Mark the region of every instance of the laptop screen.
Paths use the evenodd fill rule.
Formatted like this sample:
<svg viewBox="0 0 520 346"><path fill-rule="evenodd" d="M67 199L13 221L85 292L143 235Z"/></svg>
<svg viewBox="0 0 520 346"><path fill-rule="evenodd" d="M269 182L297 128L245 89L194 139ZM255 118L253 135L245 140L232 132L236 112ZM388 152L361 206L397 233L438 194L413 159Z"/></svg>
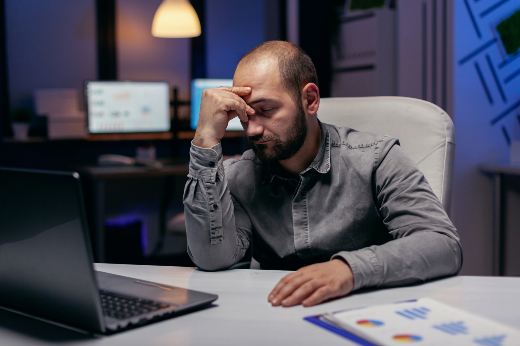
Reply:
<svg viewBox="0 0 520 346"><path fill-rule="evenodd" d="M191 96L191 127L194 131L196 128L198 123L202 94L203 90L209 88L213 88L225 86L233 86L233 79L195 79L192 81ZM227 131L241 131L244 130L238 117L234 117L228 124Z"/></svg>
<svg viewBox="0 0 520 346"><path fill-rule="evenodd" d="M87 108L88 131L92 134L109 133L134 133L157 132L170 132L170 111L169 88L167 82L142 82L120 81L86 81L85 86L85 92Z"/></svg>

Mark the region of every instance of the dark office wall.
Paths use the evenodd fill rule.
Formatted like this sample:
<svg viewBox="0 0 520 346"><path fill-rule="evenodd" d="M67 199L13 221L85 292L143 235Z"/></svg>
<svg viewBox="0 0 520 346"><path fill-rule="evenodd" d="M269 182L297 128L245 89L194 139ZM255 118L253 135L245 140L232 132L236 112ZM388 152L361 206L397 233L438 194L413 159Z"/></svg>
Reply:
<svg viewBox="0 0 520 346"><path fill-rule="evenodd" d="M206 35L202 34L199 36L191 39L191 74L192 78L206 78ZM190 0L191 3L198 16L201 23L201 29L203 33L206 25L206 21L205 0Z"/></svg>
<svg viewBox="0 0 520 346"><path fill-rule="evenodd" d="M321 97L330 97L332 76L332 62L331 47L333 36L339 25L338 9L342 8L345 2L344 0L324 0L320 1L320 6L316 6L316 1L310 0L299 0L299 30L300 46L310 57L313 61L317 71Z"/></svg>
<svg viewBox="0 0 520 346"><path fill-rule="evenodd" d="M264 0L250 0L246 1L238 0L225 0L213 1L206 1L206 20L207 24L204 32L206 39L207 78L232 78L234 73L235 68L242 56L255 46L265 41L265 24L266 8Z"/></svg>
<svg viewBox="0 0 520 346"><path fill-rule="evenodd" d="M287 40L287 22L286 18L287 14L287 0L264 0L265 22L264 21L265 41L276 40Z"/></svg>
<svg viewBox="0 0 520 346"><path fill-rule="evenodd" d="M0 3L0 151L1 148L3 137L11 135L11 130L9 121L8 117L9 111L9 101L8 97L6 68L7 66L6 61L5 28L5 1L1 0Z"/></svg>
<svg viewBox="0 0 520 346"><path fill-rule="evenodd" d="M96 79L95 0L27 0L23 1L15 0L5 0L7 44L7 53L9 88L12 109L21 106L32 107L32 93L35 88L76 88L80 90L83 79Z"/></svg>

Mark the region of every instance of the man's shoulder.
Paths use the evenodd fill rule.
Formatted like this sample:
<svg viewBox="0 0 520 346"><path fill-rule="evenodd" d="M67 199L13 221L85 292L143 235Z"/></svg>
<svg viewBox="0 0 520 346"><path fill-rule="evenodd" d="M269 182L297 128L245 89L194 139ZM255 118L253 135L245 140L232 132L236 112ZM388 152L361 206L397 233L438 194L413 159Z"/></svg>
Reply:
<svg viewBox="0 0 520 346"><path fill-rule="evenodd" d="M373 163L375 169L381 161L395 144L399 145L398 139L385 135L375 133L359 131L348 127L339 127L328 124L324 124L330 136L330 145L339 149L340 154L343 158L353 162L358 162L360 163L366 160L358 160L363 157Z"/></svg>
<svg viewBox="0 0 520 346"><path fill-rule="evenodd" d="M359 131L355 129L346 127L339 127L334 125L322 123L326 130L330 135L331 145L338 147L343 146L346 148L351 149L366 148L374 146L382 142L396 142L396 139L385 135L375 133Z"/></svg>
<svg viewBox="0 0 520 346"><path fill-rule="evenodd" d="M262 165L262 163L256 156L253 150L252 151L251 149L246 151L242 154L240 158L235 158L224 161L224 167L229 170L232 166L234 170L235 169L239 167L243 168L245 167L249 167L254 168L254 167Z"/></svg>
<svg viewBox="0 0 520 346"><path fill-rule="evenodd" d="M237 159L231 159L224 161L224 166L227 177L233 180L236 179L245 178L249 181L254 181L257 175L261 174L264 170L264 165L256 156L253 150L248 150L243 153L241 157Z"/></svg>

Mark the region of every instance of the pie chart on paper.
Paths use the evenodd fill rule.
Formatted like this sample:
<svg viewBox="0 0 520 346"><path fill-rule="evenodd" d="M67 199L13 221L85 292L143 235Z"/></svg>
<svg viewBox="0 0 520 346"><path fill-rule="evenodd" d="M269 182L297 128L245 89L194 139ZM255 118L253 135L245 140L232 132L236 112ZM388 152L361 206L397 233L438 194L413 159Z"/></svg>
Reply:
<svg viewBox="0 0 520 346"><path fill-rule="evenodd" d="M383 325L384 323L380 321L374 320L360 320L356 322L359 325L365 327L378 327Z"/></svg>
<svg viewBox="0 0 520 346"><path fill-rule="evenodd" d="M423 338L417 335L406 334L402 334L400 335L395 335L393 338L393 340L398 342L405 343L413 343L420 342L422 339Z"/></svg>

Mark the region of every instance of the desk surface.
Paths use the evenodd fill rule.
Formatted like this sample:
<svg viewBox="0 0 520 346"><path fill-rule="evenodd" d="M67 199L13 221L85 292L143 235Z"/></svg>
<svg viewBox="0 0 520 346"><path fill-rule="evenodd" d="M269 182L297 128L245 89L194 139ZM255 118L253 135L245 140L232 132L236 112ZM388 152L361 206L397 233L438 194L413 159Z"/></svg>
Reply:
<svg viewBox="0 0 520 346"><path fill-rule="evenodd" d="M101 179L113 179L130 178L147 177L145 178L156 177L173 176L177 175L184 176L188 175L189 171L189 167L187 163L183 164L166 164L160 169L144 166L84 166L79 168L78 170L80 174L86 174L92 178Z"/></svg>
<svg viewBox="0 0 520 346"><path fill-rule="evenodd" d="M96 339L6 311L0 310L0 340L3 345L45 345L58 343L62 345L246 345L354 345L345 339L304 321L302 317L325 312L412 299L428 296L455 307L490 318L507 325L520 329L520 300L518 296L520 289L520 278L502 277L454 277L414 286L366 291L310 308L304 308L300 306L290 308L272 307L267 303L267 295L274 286L288 272L249 270L234 270L210 273L197 271L191 268L97 264L96 269L103 271L176 286L215 293L219 295L214 307L115 335Z"/></svg>

